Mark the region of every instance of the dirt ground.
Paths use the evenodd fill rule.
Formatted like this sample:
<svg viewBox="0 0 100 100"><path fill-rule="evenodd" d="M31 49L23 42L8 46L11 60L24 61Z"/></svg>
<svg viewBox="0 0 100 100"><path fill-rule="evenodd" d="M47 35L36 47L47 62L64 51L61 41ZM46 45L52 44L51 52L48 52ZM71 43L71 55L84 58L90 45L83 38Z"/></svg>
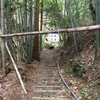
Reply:
<svg viewBox="0 0 100 100"><path fill-rule="evenodd" d="M56 60L60 60L61 69L60 70L66 82L70 87L71 89L76 95L79 99L80 100L100 100L99 96L99 92L98 90L100 87L98 84L95 88L95 85L94 80L95 80L93 75L94 75L98 72L97 70L99 69L92 69L91 72L87 72L87 74L83 76L88 80L85 82L80 78L75 77L71 74L69 72L70 68L71 69L66 62L68 62L67 61L62 64L62 62L66 60L67 59L68 55L68 53L64 52L64 56L65 54L67 57L61 56L61 50L56 49L50 50L45 49L45 50L42 51L40 56L41 60L41 62L34 61L32 64L27 65L21 62L18 63L18 68L21 75L26 89L28 93L27 95L24 93L22 89L16 74L14 69L12 63L8 66L8 73L6 77L2 79L1 77L0 80L0 100L74 100L73 98L68 91L64 86L60 79L58 75L56 64ZM74 58L77 62L80 58L81 56L81 61L87 62L87 65L85 66L90 66L93 61L93 47L90 46L88 52L87 50L83 50L85 51L81 53L80 54L78 57L74 57ZM1 70L0 72L0 76L2 76ZM86 53L87 51L87 55ZM70 56L69 58L71 58Z"/></svg>

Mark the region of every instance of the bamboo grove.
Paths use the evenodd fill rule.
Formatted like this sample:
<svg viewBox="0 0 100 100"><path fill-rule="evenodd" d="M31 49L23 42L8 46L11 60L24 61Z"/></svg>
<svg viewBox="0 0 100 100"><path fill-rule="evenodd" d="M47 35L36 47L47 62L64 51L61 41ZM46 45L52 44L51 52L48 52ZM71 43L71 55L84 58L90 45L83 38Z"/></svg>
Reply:
<svg viewBox="0 0 100 100"><path fill-rule="evenodd" d="M13 0L1 0L1 14L0 19L1 31L2 35L5 34L20 33L25 32L29 32L47 30L52 30L68 28L73 27L71 28L78 27L93 25L97 25L100 24L100 19L99 21L100 15L100 0ZM35 34L37 35L30 35L19 37L21 36L15 37L9 37L5 38L15 60L16 61L23 61L26 63L30 63L35 59L39 61L40 61L39 55L42 48L43 42L44 40L42 35ZM84 46L84 41L82 37L83 32L72 32L72 34L66 34L66 32L63 32L60 36L61 39L60 44L61 47L66 45L67 42L69 37L73 38L73 42L75 49L77 55L79 51L79 46L81 50L82 50ZM6 52L4 44L5 40L3 39L1 40L1 44L0 57L0 66L5 66L5 62L3 62L5 57L4 57L6 54L6 61L9 61L9 57L7 52ZM99 47L100 37L100 31L98 30L93 32L95 33L95 58L99 57L98 56ZM4 71L5 73L5 68Z"/></svg>

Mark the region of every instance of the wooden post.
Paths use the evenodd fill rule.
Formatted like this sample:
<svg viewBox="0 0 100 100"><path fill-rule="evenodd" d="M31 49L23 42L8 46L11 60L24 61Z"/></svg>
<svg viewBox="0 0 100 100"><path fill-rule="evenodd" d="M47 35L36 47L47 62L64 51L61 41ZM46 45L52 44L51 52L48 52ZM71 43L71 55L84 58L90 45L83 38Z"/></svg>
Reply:
<svg viewBox="0 0 100 100"><path fill-rule="evenodd" d="M2 53L2 64L3 68L2 69L3 73L3 77L7 76L6 75L6 63L5 50L5 38L2 38L1 48L2 50L1 49ZM1 0L1 29L2 33L0 34L4 35L4 0Z"/></svg>

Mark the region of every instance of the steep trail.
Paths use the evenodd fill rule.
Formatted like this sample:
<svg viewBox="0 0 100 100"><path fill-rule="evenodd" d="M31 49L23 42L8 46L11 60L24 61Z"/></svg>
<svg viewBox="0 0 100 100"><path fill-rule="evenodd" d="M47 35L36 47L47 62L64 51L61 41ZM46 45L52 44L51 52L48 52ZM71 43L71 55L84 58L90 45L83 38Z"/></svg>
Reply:
<svg viewBox="0 0 100 100"><path fill-rule="evenodd" d="M58 74L57 65L56 67L56 62L57 58L55 57L56 55L56 49L48 50L47 49L42 51L40 56L41 58L41 62L34 61L31 65L27 66L24 64L20 64L19 67L23 69L19 71L21 72L20 73L24 82L26 90L27 90L28 94L26 96L22 89L20 85L19 81L14 70L12 70L12 72L7 75L8 76L3 79L2 89L1 87L0 94L2 91L2 94L3 100L74 100L74 99L66 88L63 84ZM12 67L13 69L13 65L11 64ZM68 78L67 81L69 80Z"/></svg>
<svg viewBox="0 0 100 100"><path fill-rule="evenodd" d="M55 65L55 61L56 62L54 58L55 52L55 50L43 50L41 54L41 59L40 68L41 72L40 70L41 73L39 73L40 75L37 82L36 81L36 85L33 88L33 93L32 100L74 100L70 95L63 84L60 78L59 77L58 73L57 68Z"/></svg>

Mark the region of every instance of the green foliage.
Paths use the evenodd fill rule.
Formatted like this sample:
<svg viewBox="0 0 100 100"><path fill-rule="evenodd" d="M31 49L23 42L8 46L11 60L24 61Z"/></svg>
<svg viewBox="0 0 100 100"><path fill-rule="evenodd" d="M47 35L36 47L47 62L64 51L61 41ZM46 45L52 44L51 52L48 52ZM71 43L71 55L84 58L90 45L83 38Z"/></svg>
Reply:
<svg viewBox="0 0 100 100"><path fill-rule="evenodd" d="M92 84L95 86L97 86L100 81L99 79L97 79L93 81L92 80Z"/></svg>
<svg viewBox="0 0 100 100"><path fill-rule="evenodd" d="M34 23L33 24L34 20L33 22L34 16L34 0L13 0L15 1L11 0L5 0L5 17L6 23L5 28L6 32L5 32L6 34L11 33L9 34L14 33L31 31L35 30L33 29ZM18 51L18 56L17 53L16 52L16 56L20 57L18 58L25 58L29 64L33 59L32 60L33 46L33 36L26 36L24 37L19 37L16 39L17 38L13 38L14 44L16 44L17 47L15 48L16 50L17 51L21 50L20 51L19 53ZM11 45L13 45L12 43ZM19 50L17 50L18 48ZM19 54L20 52L21 54Z"/></svg>
<svg viewBox="0 0 100 100"><path fill-rule="evenodd" d="M96 86L100 85L100 73L98 74L96 79L92 81L93 85Z"/></svg>
<svg viewBox="0 0 100 100"><path fill-rule="evenodd" d="M90 66L90 70L91 68L92 70L96 68L95 64L93 64Z"/></svg>
<svg viewBox="0 0 100 100"><path fill-rule="evenodd" d="M49 49L50 47L47 43L43 43L43 48L45 49Z"/></svg>
<svg viewBox="0 0 100 100"><path fill-rule="evenodd" d="M85 68L83 63L79 63L74 61L74 60L71 59L69 62L70 65L72 69L72 74L74 74L74 76L78 77L82 77L82 73L85 73Z"/></svg>
<svg viewBox="0 0 100 100"><path fill-rule="evenodd" d="M64 3L66 3L66 7L65 5L66 9L68 9L68 13L70 17L71 26L74 27L76 27L80 25L79 20L80 22L79 11L78 6L79 2L78 4L77 0L76 0L75 4L74 2L72 7L71 7L71 2L72 1L68 0ZM77 32L75 33L73 33L74 44L77 55L78 53L78 45L80 45L81 49L83 48L83 42L81 37L81 33ZM74 6L75 6L76 11L76 15L77 17L75 20L75 17L73 13L73 10L75 9L71 8ZM79 39L80 43L80 44L77 43L77 37Z"/></svg>
<svg viewBox="0 0 100 100"><path fill-rule="evenodd" d="M75 27L80 25L84 26L82 25L88 25L90 18L89 8L88 4L88 0L87 1L81 0L74 0L74 1L72 0L68 1L70 0L61 1L63 0L56 1L58 0L45 0L44 3L43 11L44 17L43 22L45 27L49 29L53 29L57 28L55 29L61 28L72 27L70 26ZM16 0L12 2L12 0L8 0L4 2L7 4L7 9L5 10L10 10L13 5L14 5L15 9L14 8L14 13L13 13L15 17L17 17L16 21L18 22L15 22L17 27L17 30L18 32L23 30L26 31L30 31L31 29L29 28L33 27L32 22L33 22L32 17L33 19L32 15L34 14L33 10L34 12L34 5L32 4L36 4L34 2L34 0L24 0L26 1L22 0L21 1ZM77 44L76 40L76 36L78 35L73 34L75 47L76 48L76 52L78 52ZM79 39L81 44L82 44L81 41L82 41L80 33L79 32L78 37ZM65 5L65 1L66 1L68 5L66 8ZM26 18L32 19L28 21L29 20ZM10 11L9 11L10 13L12 12ZM27 6L24 5L26 4ZM17 16L15 15L18 14ZM32 43L31 41L30 44ZM27 29L29 30L26 30ZM27 41L26 42L27 44Z"/></svg>
<svg viewBox="0 0 100 100"><path fill-rule="evenodd" d="M33 65L32 65L27 66L31 69L37 70L36 69Z"/></svg>
<svg viewBox="0 0 100 100"><path fill-rule="evenodd" d="M89 92L86 88L82 88L81 92L82 96L82 100L84 100L88 97L89 93Z"/></svg>
<svg viewBox="0 0 100 100"><path fill-rule="evenodd" d="M91 19L90 13L91 14L89 7L89 0L84 1L86 0L73 0L75 1L71 0L67 0L65 1L69 1L69 5L72 12L74 16L74 18L76 22L77 25L82 25L83 26L92 24L93 22Z"/></svg>
<svg viewBox="0 0 100 100"><path fill-rule="evenodd" d="M43 19L44 29L54 29L71 27L75 27L89 25L93 24L93 22L90 9L89 6L89 0L44 0L43 9ZM5 14L6 30L5 28L6 32L7 33L24 32L29 31L33 31L34 22L33 18L35 13L34 12L35 4L35 0L5 0ZM30 36L28 37L23 38L23 42L25 43L25 50L27 55L27 59L28 61L32 61L33 41L33 37ZM83 45L82 42L81 33L73 33L74 45L75 45L76 53L78 53L78 46L80 46L82 50ZM95 5L96 13L96 24L100 24L100 19L99 21L100 16L99 14L100 8L99 6L100 0L96 0L94 1L92 0ZM95 58L97 58L99 49L100 35L100 31L97 31L96 34L95 52ZM62 40L63 41L64 39L64 42L60 43L61 45L62 46L67 44L66 41L68 39L64 37L68 37L67 34L65 33L66 35L60 35L63 37ZM43 47L48 48L50 47L46 44L43 44ZM59 45L57 44L53 44L56 45L58 47ZM19 45L21 43L17 41ZM81 69L82 70L85 68Z"/></svg>
<svg viewBox="0 0 100 100"><path fill-rule="evenodd" d="M100 91L98 94L98 100L99 100L100 96Z"/></svg>
<svg viewBox="0 0 100 100"><path fill-rule="evenodd" d="M61 9L62 5L61 7L62 2L58 1L60 2L51 1L48 1L44 2L44 9L45 17L47 17L47 20L44 20L44 24L47 25L45 26L51 29L56 29L54 28L58 29L57 28L67 27L67 23L65 26L66 19L63 14L62 7Z"/></svg>

